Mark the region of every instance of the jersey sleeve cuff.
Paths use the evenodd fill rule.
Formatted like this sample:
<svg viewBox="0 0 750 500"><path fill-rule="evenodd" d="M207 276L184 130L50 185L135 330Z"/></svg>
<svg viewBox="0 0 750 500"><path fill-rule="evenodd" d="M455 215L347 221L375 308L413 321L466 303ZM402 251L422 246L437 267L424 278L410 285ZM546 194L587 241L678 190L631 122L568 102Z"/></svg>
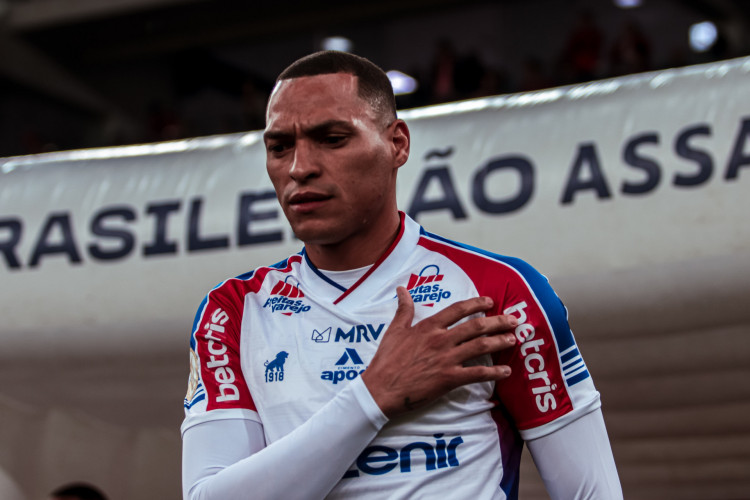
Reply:
<svg viewBox="0 0 750 500"><path fill-rule="evenodd" d="M379 430L388 422L388 418L384 415L382 411L374 400L362 379L358 376L350 385L352 391L355 398L365 414L376 429Z"/></svg>
<svg viewBox="0 0 750 500"><path fill-rule="evenodd" d="M252 410L236 408L238 409L219 409L186 416L181 426L181 435L184 435L186 430L194 426L202 423L211 421L237 419L254 421L262 424L259 416L257 412Z"/></svg>
<svg viewBox="0 0 750 500"><path fill-rule="evenodd" d="M522 430L520 430L520 435L525 441L529 441L535 439L545 436L575 421L585 415L601 407L601 403L599 393L595 392L593 397L586 403L563 416L553 421L538 427Z"/></svg>

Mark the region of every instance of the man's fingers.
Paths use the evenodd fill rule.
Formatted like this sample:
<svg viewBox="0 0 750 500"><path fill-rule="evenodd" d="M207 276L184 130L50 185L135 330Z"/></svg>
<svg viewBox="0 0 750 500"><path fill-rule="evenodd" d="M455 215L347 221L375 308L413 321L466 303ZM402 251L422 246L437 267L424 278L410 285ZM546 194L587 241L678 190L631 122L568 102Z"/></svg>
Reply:
<svg viewBox="0 0 750 500"><path fill-rule="evenodd" d="M495 316L490 316L475 318L460 324L453 328L449 332L456 344L462 343L479 336L486 335L492 335L509 331L515 328L518 323L517 318L511 315L499 315Z"/></svg>
<svg viewBox="0 0 750 500"><path fill-rule="evenodd" d="M482 355L494 353L511 347L516 344L515 334L509 333L508 334L489 336L484 336L473 339L463 343L455 347L456 358L462 362L475 358Z"/></svg>
<svg viewBox="0 0 750 500"><path fill-rule="evenodd" d="M423 321L428 322L436 326L447 328L460 320L473 314L489 310L493 305L493 301L488 297L477 297L456 302Z"/></svg>
<svg viewBox="0 0 750 500"><path fill-rule="evenodd" d="M506 365L494 365L490 366L480 365L473 365L471 366L461 368L460 375L458 375L456 381L460 381L459 385L463 385L480 382L502 380L508 378L511 374L511 368Z"/></svg>
<svg viewBox="0 0 750 500"><path fill-rule="evenodd" d="M410 294L403 285L397 288L397 296L398 302L397 309L391 324L397 324L406 327L411 327L414 315L414 304Z"/></svg>

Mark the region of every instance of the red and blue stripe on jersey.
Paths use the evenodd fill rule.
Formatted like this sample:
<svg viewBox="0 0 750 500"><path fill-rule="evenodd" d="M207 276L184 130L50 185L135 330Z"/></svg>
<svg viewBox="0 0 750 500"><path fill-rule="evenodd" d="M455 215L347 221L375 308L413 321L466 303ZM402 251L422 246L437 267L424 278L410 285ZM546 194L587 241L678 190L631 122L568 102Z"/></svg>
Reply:
<svg viewBox="0 0 750 500"><path fill-rule="evenodd" d="M419 246L443 255L460 267L474 284L480 296L491 296L496 302L489 314L512 314L519 318L519 326L516 330L518 341L516 348L502 352L494 357L495 363L509 365L513 373L510 378L497 383L496 394L519 430L534 428L548 423L573 410L573 403L567 389L590 376L578 351L567 320L567 311L548 283L547 279L528 264L520 259L503 256L451 241L422 230Z"/></svg>
<svg viewBox="0 0 750 500"><path fill-rule="evenodd" d="M511 378L497 383L493 399L495 406L491 413L497 425L503 470L500 486L508 498L518 498L520 463L523 441L519 431L544 425L573 410L573 403L567 389L590 376L578 351L567 320L567 311L548 283L547 279L527 263L519 259L494 254L481 249L451 241L421 229L419 245L448 258L463 270L475 286L479 295L492 297L496 304L488 314L513 313L519 320L520 331L516 332L519 342L516 348L501 353L493 357L495 364L508 364L512 370ZM554 409L551 405L539 407L536 399L541 396L554 399Z"/></svg>

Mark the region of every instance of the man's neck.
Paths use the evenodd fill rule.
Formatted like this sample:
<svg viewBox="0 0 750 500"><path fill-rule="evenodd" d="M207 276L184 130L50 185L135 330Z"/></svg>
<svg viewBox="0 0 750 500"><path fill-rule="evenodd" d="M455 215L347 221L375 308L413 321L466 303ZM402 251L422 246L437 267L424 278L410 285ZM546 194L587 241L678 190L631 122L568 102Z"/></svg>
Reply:
<svg viewBox="0 0 750 500"><path fill-rule="evenodd" d="M400 227L400 216L397 211L384 222L371 224L375 229L349 237L341 242L333 244L322 244L306 243L305 250L308 256L315 266L322 270L339 271L361 268L375 263L387 250L392 244L398 235Z"/></svg>

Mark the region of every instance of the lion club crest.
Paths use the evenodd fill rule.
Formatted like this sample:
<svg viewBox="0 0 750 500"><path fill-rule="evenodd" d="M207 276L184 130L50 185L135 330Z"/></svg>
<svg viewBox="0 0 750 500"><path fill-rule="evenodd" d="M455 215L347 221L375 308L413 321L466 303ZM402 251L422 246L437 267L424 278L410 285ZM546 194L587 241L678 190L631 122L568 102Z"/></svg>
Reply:
<svg viewBox="0 0 750 500"><path fill-rule="evenodd" d="M265 367L265 382L274 382L283 381L284 377L284 364L289 355L286 351L279 351L273 360L267 361L264 363Z"/></svg>

